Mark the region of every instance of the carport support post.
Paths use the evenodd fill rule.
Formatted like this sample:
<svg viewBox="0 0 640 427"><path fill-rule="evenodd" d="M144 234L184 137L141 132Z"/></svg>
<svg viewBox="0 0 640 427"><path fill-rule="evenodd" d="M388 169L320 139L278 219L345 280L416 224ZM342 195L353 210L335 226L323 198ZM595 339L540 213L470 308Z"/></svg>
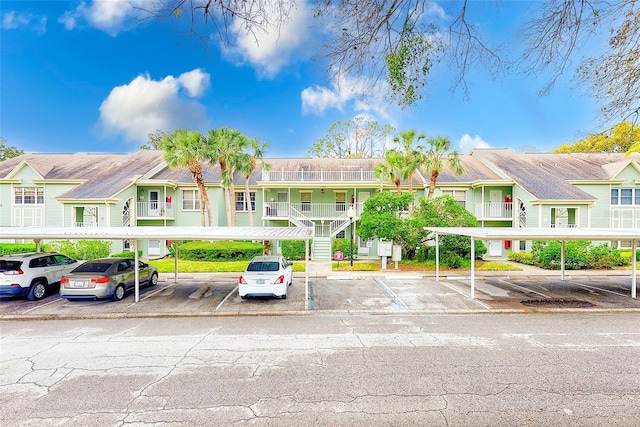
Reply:
<svg viewBox="0 0 640 427"><path fill-rule="evenodd" d="M135 303L139 302L139 267L138 244L138 239L134 240L133 239L134 261L135 265L134 274L134 278L135 286L134 284L135 296Z"/></svg>
<svg viewBox="0 0 640 427"><path fill-rule="evenodd" d="M631 297L636 299L637 295L637 269L636 271L637 263L636 259L637 249L637 241L633 239L632 244L632 274Z"/></svg>
<svg viewBox="0 0 640 427"><path fill-rule="evenodd" d="M561 280L565 280L565 243L567 243L563 240L562 242L561 240Z"/></svg>
<svg viewBox="0 0 640 427"><path fill-rule="evenodd" d="M436 281L439 281L439 271L440 273L439 266L439 236L437 232L435 234L435 246L436 252L435 250L436 272Z"/></svg>
<svg viewBox="0 0 640 427"><path fill-rule="evenodd" d="M471 299L475 299L475 241L474 237L471 237L471 249L470 247L471 253L470 252L471 262L471 287L470 291Z"/></svg>
<svg viewBox="0 0 640 427"><path fill-rule="evenodd" d="M41 251L41 239L36 239L34 240L36 247L35 252L38 253L42 252Z"/></svg>
<svg viewBox="0 0 640 427"><path fill-rule="evenodd" d="M309 240L305 240L305 309L308 310L309 308L309 245L310 241Z"/></svg>

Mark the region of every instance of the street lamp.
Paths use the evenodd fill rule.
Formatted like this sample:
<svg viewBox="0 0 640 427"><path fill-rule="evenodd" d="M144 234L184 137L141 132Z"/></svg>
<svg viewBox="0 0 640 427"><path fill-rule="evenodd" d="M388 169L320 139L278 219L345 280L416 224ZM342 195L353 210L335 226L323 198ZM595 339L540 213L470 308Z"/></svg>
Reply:
<svg viewBox="0 0 640 427"><path fill-rule="evenodd" d="M355 216L355 211L353 207L351 205L347 211L347 217L349 218L350 222L350 266L353 266L353 220Z"/></svg>

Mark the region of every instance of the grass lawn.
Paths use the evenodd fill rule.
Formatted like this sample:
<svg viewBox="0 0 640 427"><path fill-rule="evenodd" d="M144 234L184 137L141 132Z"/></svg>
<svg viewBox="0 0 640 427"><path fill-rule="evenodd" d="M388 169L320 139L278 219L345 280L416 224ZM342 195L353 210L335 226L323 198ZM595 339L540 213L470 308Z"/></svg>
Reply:
<svg viewBox="0 0 640 427"><path fill-rule="evenodd" d="M178 271L183 273L210 272L243 272L248 264L249 260L241 261L198 261L178 260ZM332 271L381 271L381 261L360 261L354 261L353 268L348 261L336 262L332 262ZM476 261L476 269L486 271L517 271L522 269L509 263L495 262ZM419 263L406 260L399 262L399 270L404 271L435 271L435 262L431 262ZM174 258L163 258L165 259L149 261L149 263L157 268L160 273L174 273ZM305 272L305 261L293 261L293 272ZM387 269L394 269L396 263L392 262L387 262ZM459 269L470 269L469 261ZM446 270L446 267L441 266L441 269Z"/></svg>

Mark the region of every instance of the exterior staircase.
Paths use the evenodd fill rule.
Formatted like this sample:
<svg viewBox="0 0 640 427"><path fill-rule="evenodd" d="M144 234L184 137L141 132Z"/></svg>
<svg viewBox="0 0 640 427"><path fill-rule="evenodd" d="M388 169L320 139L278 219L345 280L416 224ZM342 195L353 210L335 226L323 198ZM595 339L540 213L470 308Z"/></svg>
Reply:
<svg viewBox="0 0 640 427"><path fill-rule="evenodd" d="M311 261L326 261L332 259L331 248L331 237L315 236L312 247L311 254Z"/></svg>

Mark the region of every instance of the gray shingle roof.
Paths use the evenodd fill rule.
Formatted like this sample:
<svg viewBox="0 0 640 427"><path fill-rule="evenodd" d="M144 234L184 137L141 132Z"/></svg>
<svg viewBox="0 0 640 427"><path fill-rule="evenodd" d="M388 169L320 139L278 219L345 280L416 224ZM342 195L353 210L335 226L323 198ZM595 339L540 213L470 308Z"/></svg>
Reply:
<svg viewBox="0 0 640 427"><path fill-rule="evenodd" d="M159 164L162 160L162 151L144 150L133 154L88 154L84 153L70 154L26 154L0 162L0 177L5 178L18 166L24 161L46 180L84 180L85 182L58 197L63 198L86 199L96 199L112 197L135 182L137 178Z"/></svg>
<svg viewBox="0 0 640 427"><path fill-rule="evenodd" d="M517 153L509 149L480 149L473 151L472 155L481 159L485 159L511 178L538 199L551 200L595 200L594 196L573 186L569 181L582 180L607 180L613 178L625 167L639 158L635 155L627 158L621 153Z"/></svg>

